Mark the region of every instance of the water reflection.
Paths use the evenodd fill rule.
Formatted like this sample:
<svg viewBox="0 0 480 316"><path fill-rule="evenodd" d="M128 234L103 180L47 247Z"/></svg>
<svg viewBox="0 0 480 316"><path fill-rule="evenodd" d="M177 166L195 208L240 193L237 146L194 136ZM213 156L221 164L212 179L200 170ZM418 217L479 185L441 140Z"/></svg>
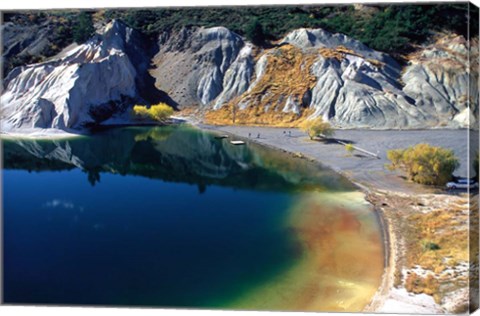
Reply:
<svg viewBox="0 0 480 316"><path fill-rule="evenodd" d="M216 139L212 133L202 132L186 126L168 126L170 127L120 128L103 131L91 136L66 140L40 140L36 141L16 139L4 141L4 165L6 169L22 169L32 171L68 170L76 167L86 172L88 181L93 185L101 180L101 173L105 172L126 175L135 175L167 181L196 184L200 193L205 192L208 186L213 184L222 186L262 190L283 191L313 189L318 190L349 190L353 188L348 181L329 170L325 169L301 159L295 159L288 155L263 148L254 144L243 146L232 146L227 139Z"/></svg>
<svg viewBox="0 0 480 316"><path fill-rule="evenodd" d="M363 197L344 177L309 161L253 144L235 146L208 133L186 126L149 128L120 128L103 131L91 136L67 140L4 140L4 268L4 300L9 303L167 306L277 310L361 311L378 286L383 266L382 245L375 217Z"/></svg>

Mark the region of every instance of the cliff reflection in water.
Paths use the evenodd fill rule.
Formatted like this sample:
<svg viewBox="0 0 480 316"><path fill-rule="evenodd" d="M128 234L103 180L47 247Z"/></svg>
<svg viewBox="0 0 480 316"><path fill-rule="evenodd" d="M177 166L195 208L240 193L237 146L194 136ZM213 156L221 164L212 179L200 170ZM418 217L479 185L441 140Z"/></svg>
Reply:
<svg viewBox="0 0 480 316"><path fill-rule="evenodd" d="M244 146L234 146L226 139L215 139L214 134L183 126L168 126L166 127L140 127L116 128L96 133L90 136L63 140L4 140L4 168L9 169L21 169L38 172L79 168L87 173L88 181L93 185L101 180L101 174L106 172L124 175L135 175L172 182L180 182L198 185L199 191L203 192L208 186L213 184L222 186L248 189L274 191L307 190L319 190L340 191L353 189L352 185L345 179L332 171L282 152L274 151L255 144L248 144Z"/></svg>
<svg viewBox="0 0 480 316"><path fill-rule="evenodd" d="M186 126L128 127L111 129L68 140L40 140L10 139L4 141L4 240L5 302L20 304L59 304L197 307L272 310L361 311L377 290L383 270L382 240L375 215L361 193L343 177L310 161L254 144L235 146L227 139L216 139L214 134Z"/></svg>

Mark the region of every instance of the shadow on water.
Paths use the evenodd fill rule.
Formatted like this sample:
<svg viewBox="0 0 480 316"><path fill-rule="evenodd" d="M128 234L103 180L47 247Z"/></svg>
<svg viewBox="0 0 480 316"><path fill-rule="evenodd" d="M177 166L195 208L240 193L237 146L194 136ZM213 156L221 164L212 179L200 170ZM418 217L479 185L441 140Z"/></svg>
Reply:
<svg viewBox="0 0 480 316"><path fill-rule="evenodd" d="M4 169L21 169L31 171L69 170L75 168L79 168L86 173L88 181L93 185L101 180L101 173L114 173L124 175L135 175L172 182L180 182L198 185L201 192L211 185L270 191L314 190L351 190L353 187L347 180L328 169L304 160L254 144L243 146L232 146L227 139L216 139L213 134L185 126L164 126L160 127L139 127L117 128L99 131L90 136L66 140L4 140Z"/></svg>

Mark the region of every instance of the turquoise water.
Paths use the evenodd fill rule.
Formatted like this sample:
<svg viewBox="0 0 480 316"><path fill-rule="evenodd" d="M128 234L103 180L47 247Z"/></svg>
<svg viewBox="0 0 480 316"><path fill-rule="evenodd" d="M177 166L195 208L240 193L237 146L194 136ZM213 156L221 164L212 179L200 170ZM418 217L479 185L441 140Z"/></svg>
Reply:
<svg viewBox="0 0 480 316"><path fill-rule="evenodd" d="M288 223L293 207L305 192L348 192L354 189L345 179L317 165L252 144L233 146L226 140L216 139L213 134L186 127L157 127L131 128L112 129L76 139L47 141L5 140L3 183L4 299L5 303L38 304L127 305L197 307L222 307L289 270L304 257L306 251Z"/></svg>

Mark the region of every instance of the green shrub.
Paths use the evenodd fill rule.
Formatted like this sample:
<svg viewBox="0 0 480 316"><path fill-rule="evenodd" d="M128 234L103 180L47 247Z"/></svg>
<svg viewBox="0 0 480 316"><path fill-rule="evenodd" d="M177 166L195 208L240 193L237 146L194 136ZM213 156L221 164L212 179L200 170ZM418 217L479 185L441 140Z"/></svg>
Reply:
<svg viewBox="0 0 480 316"><path fill-rule="evenodd" d="M73 24L72 31L73 40L77 43L81 44L87 40L93 35L95 31L92 20L91 15L86 12L83 11L78 15L77 22Z"/></svg>
<svg viewBox="0 0 480 316"><path fill-rule="evenodd" d="M245 34L246 38L254 44L258 46L263 45L265 40L265 35L264 33L262 24L256 19L255 19L247 25L245 32Z"/></svg>
<svg viewBox="0 0 480 316"><path fill-rule="evenodd" d="M429 241L423 240L422 239L421 243L423 251L433 251L441 249L439 248L441 247L437 244Z"/></svg>

